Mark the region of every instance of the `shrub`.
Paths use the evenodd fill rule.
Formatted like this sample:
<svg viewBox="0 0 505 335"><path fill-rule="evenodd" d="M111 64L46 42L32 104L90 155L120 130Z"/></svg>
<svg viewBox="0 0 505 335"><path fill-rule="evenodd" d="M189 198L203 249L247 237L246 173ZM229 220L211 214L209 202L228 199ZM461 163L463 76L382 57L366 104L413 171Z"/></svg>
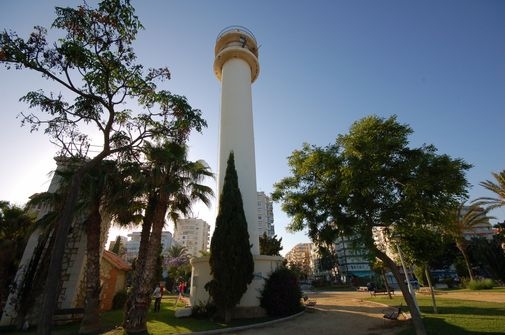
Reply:
<svg viewBox="0 0 505 335"><path fill-rule="evenodd" d="M468 282L468 286L467 287L472 290L476 290L491 289L494 287L494 283L492 279L486 278L487 279L482 279L472 280Z"/></svg>
<svg viewBox="0 0 505 335"><path fill-rule="evenodd" d="M125 290L120 290L114 295L112 303L112 309L115 310L121 309L124 308L127 298L127 291Z"/></svg>
<svg viewBox="0 0 505 335"><path fill-rule="evenodd" d="M215 304L211 302L210 302L205 303L201 302L192 307L192 312L191 316L194 318L199 319L203 319L210 318L214 317L217 311L217 308Z"/></svg>
<svg viewBox="0 0 505 335"><path fill-rule="evenodd" d="M266 310L268 315L276 317L291 315L301 311L303 308L301 302L302 294L296 274L288 268L282 267L272 273L265 283L264 289L262 290L260 299L261 305Z"/></svg>

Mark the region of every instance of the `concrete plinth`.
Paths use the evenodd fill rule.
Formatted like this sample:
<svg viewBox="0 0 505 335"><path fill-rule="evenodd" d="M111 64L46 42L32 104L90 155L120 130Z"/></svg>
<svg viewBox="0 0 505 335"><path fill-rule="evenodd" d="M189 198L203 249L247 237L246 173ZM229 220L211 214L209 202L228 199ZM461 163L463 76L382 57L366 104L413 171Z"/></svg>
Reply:
<svg viewBox="0 0 505 335"><path fill-rule="evenodd" d="M280 256L253 255L254 261L254 276L253 280L244 294L238 306L240 310L248 307L257 309L260 305L261 290L263 289L265 281L270 275L274 271L282 264L284 258ZM194 258L191 259L192 271L191 284L190 301L192 306L209 303L209 293L204 289L205 284L212 280L212 276L210 273L209 255L204 257Z"/></svg>

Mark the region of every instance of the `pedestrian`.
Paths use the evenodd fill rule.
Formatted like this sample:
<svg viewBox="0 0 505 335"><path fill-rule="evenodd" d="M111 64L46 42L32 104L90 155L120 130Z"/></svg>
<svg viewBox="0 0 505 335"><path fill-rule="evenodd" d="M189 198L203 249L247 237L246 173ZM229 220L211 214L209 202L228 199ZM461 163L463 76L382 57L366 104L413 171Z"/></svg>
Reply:
<svg viewBox="0 0 505 335"><path fill-rule="evenodd" d="M154 312L158 312L160 311L161 301L163 290L162 286L163 285L159 284L158 285L155 289L152 295L155 300L154 301Z"/></svg>
<svg viewBox="0 0 505 335"><path fill-rule="evenodd" d="M185 282L181 280L177 288L178 292L178 296L175 303L175 307L177 307L177 305L180 300L184 302L187 306L187 302L185 296L184 298L184 294L186 289L186 282Z"/></svg>

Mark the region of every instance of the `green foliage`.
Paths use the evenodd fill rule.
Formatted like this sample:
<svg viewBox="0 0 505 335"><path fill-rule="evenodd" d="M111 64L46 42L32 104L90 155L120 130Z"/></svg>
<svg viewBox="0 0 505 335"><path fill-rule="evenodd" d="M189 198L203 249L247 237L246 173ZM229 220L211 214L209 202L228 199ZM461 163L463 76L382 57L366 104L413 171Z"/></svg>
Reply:
<svg viewBox="0 0 505 335"><path fill-rule="evenodd" d="M410 227L406 230L402 229L404 227L398 227L399 229L395 230L396 236L400 236L400 243L402 252L410 263L421 265L427 264L432 260L438 258L442 255L444 248L444 241L442 236L443 235L433 229L433 225L430 226L418 226Z"/></svg>
<svg viewBox="0 0 505 335"><path fill-rule="evenodd" d="M480 183L481 186L494 193L495 193L496 197L485 197L477 199L477 204L487 206L488 211L489 210L505 206L505 170L498 173L493 172L492 174L495 180L493 181L487 180Z"/></svg>
<svg viewBox="0 0 505 335"><path fill-rule="evenodd" d="M301 302L302 294L296 274L288 268L282 267L273 272L265 282L265 285L262 291L260 300L261 306L266 309L269 316L280 317L291 315L300 312L303 308Z"/></svg>
<svg viewBox="0 0 505 335"><path fill-rule="evenodd" d="M30 233L34 226L34 217L24 209L5 201L0 201L0 297L7 297L15 275Z"/></svg>
<svg viewBox="0 0 505 335"><path fill-rule="evenodd" d="M38 324L40 333L48 333L52 322L52 314L56 307L63 256L70 227L78 207L78 198L86 184L84 176L106 158L112 156L122 161L135 161L141 159L143 145L147 139L165 139L184 144L193 129L200 132L206 125L200 111L191 107L185 97L157 88L158 83L171 78L168 68L146 69L137 60L132 44L142 26L129 0L102 0L94 9L86 2L77 8L56 7L56 17L51 27L59 31L58 36L64 36L56 41L50 41L46 38L56 34L48 34L45 28L37 26L25 41L14 32L7 30L0 33L0 63L7 68L31 70L56 84L56 93L39 90L30 92L20 99L36 111L20 114L21 123L30 127L31 132L42 129L59 148L61 156L85 159L73 177L57 220L46 283L45 294ZM99 138L99 148L89 152L92 138Z"/></svg>
<svg viewBox="0 0 505 335"><path fill-rule="evenodd" d="M219 201L219 209L216 221L215 230L212 237L210 249L211 253L209 261L213 279L206 286L211 297L221 313L224 313L225 319L229 318L230 311L240 300L242 296L247 290L247 286L253 279L254 264L244 211L242 199L238 183L238 179L234 161L234 155L232 151L229 156L222 192Z"/></svg>
<svg viewBox="0 0 505 335"><path fill-rule="evenodd" d="M417 148L408 148L408 136L413 132L410 127L398 123L395 117L384 119L372 115L355 122L347 135L339 135L334 143L325 147L310 146L306 143L300 150L295 150L288 159L292 174L275 184L275 189L272 195L273 201L282 201L282 209L293 218L290 228L295 231L307 227L309 235L315 241L327 240L331 243L338 234L359 236L361 244L374 249L372 229L378 226L390 228L409 227L425 224L445 225L451 218L447 209L455 206L466 194L467 183L464 173L471 166L459 159L453 159L446 155L437 155L435 147L427 145Z"/></svg>
<svg viewBox="0 0 505 335"><path fill-rule="evenodd" d="M122 247L121 237L119 236L118 235L110 251L118 255L120 254L120 251Z"/></svg>
<svg viewBox="0 0 505 335"><path fill-rule="evenodd" d="M410 149L408 137L413 131L409 126L398 123L395 116L386 119L371 115L354 123L347 135L339 135L333 144L323 147L306 144L300 149L294 151L288 159L291 174L275 184L272 200L282 202L282 208L292 219L289 229L297 231L307 228L309 237L316 242L333 242L337 236L353 237L373 255L381 259L392 271L403 292L406 292L401 275L392 259L374 244L374 230L378 227L383 227L385 232L391 233L400 228L405 231L412 227L427 225L445 226L452 218L449 211L467 196L465 173L471 166L460 159L453 159L447 155L440 155L434 146L426 145ZM412 310L412 320L420 334L424 332L421 316L417 310ZM411 295L405 294L406 303L412 307L415 303Z"/></svg>
<svg viewBox="0 0 505 335"><path fill-rule="evenodd" d="M216 313L217 309L214 303L210 302L204 303L200 302L200 303L193 306L192 307L192 312L191 317L198 319L209 319L213 317Z"/></svg>
<svg viewBox="0 0 505 335"><path fill-rule="evenodd" d="M263 235L259 237L260 254L265 255L280 256L280 252L283 248L281 244L282 242L282 238L277 239L277 235L272 236L274 237L270 237L265 233L263 233Z"/></svg>
<svg viewBox="0 0 505 335"><path fill-rule="evenodd" d="M425 273L425 267L423 266L416 266L413 271L415 276L418 280L419 283L423 286L428 286L428 284Z"/></svg>
<svg viewBox="0 0 505 335"><path fill-rule="evenodd" d="M502 248L502 239L496 234L491 241L484 238L475 238L471 240L469 247L469 252L474 264L478 264L480 269L497 281L505 282L505 254Z"/></svg>
<svg viewBox="0 0 505 335"><path fill-rule="evenodd" d="M495 285L494 281L492 279L486 278L484 279L480 279L470 280L466 285L466 287L472 290L483 290L492 289Z"/></svg>
<svg viewBox="0 0 505 335"><path fill-rule="evenodd" d="M418 295L417 300L419 306L423 314L423 320L426 326L427 335L444 335L449 334L453 335L500 334L504 334L505 316L505 308L504 303L484 301L478 296L480 292L465 292L468 296L468 300L451 298L452 292L459 294L458 290L439 296L437 300L437 305L438 313L433 313L431 298L429 295ZM405 303L399 295L390 299L387 297L375 297L371 299L366 299L386 304L395 307ZM416 333L412 327L408 327L396 334L400 335L415 335ZM505 291L497 289L493 289L490 293L494 293L499 296L503 297Z"/></svg>
<svg viewBox="0 0 505 335"><path fill-rule="evenodd" d="M123 309L125 305L128 295L126 290L120 290L114 295L112 303L112 309L114 310Z"/></svg>

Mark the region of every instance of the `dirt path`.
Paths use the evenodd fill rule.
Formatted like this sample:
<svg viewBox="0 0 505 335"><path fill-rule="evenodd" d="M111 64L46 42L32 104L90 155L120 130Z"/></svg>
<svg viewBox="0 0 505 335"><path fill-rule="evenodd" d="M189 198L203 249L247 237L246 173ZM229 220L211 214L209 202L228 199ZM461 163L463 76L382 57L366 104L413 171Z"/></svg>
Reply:
<svg viewBox="0 0 505 335"><path fill-rule="evenodd" d="M277 335L327 335L331 334L366 335L394 335L405 326L407 321L392 321L383 318L384 312L391 310L380 304L361 299L368 296L368 292L323 292L310 294L311 298L317 301L316 306L310 308L302 315L289 320L262 327L245 330L231 333L241 335L248 334Z"/></svg>

